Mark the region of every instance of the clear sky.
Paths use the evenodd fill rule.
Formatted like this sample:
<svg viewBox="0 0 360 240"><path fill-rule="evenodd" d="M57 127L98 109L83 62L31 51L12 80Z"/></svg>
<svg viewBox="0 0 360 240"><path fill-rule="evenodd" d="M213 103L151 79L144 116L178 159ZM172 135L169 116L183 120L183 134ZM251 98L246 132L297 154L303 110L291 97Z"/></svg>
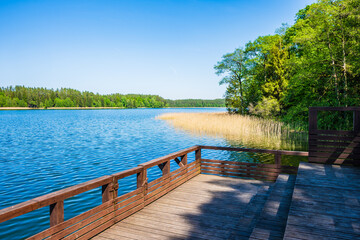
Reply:
<svg viewBox="0 0 360 240"><path fill-rule="evenodd" d="M208 0L138 1L84 0L30 1L0 0L0 86L19 85L52 88L67 87L101 93L127 93L156 94L169 99L197 98L210 99L223 97L226 87L217 85L221 77L215 75L213 67L225 53L232 52L235 48L240 47L262 35L272 34L284 23L293 24L296 12L316 0Z"/></svg>

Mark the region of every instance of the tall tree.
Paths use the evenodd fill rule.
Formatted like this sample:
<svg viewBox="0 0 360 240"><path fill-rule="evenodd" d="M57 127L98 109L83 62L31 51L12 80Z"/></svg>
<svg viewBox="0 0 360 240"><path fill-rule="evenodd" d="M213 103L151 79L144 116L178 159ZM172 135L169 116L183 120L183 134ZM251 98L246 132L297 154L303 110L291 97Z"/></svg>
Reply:
<svg viewBox="0 0 360 240"><path fill-rule="evenodd" d="M244 114L245 113L244 94L244 78L246 74L245 57L245 52L241 49L237 49L232 53L225 54L222 58L222 61L218 62L214 67L217 75L225 75L220 82L220 84L227 84L227 88L225 96L226 105L231 107L232 111L237 112Z"/></svg>

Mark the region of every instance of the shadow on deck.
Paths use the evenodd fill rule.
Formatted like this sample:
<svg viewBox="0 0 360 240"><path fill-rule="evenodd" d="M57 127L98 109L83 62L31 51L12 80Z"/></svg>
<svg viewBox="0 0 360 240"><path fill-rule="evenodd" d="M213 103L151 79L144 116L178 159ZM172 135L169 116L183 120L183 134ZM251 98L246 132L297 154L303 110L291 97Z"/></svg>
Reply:
<svg viewBox="0 0 360 240"><path fill-rule="evenodd" d="M282 239L286 224L286 218L289 207L295 176L281 175L275 183L252 180L247 180L200 174L146 207L140 211L116 224L92 239L104 240L109 239L250 239Z"/></svg>

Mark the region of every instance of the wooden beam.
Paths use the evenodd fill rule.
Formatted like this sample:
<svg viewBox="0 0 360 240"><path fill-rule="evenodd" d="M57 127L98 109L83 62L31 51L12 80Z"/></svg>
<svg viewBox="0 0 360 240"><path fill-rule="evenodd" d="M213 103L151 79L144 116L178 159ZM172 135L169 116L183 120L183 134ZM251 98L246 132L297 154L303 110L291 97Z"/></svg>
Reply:
<svg viewBox="0 0 360 240"><path fill-rule="evenodd" d="M50 205L50 227L57 225L63 222L64 220L64 201L60 201Z"/></svg>
<svg viewBox="0 0 360 240"><path fill-rule="evenodd" d="M186 154L182 156L181 157L181 162L185 167L187 164L187 154Z"/></svg>
<svg viewBox="0 0 360 240"><path fill-rule="evenodd" d="M137 188L139 188L145 186L145 185L147 181L147 172L146 168L143 167L141 171L138 173L137 174Z"/></svg>
<svg viewBox="0 0 360 240"><path fill-rule="evenodd" d="M281 166L281 151L280 153L279 151L274 154L275 159L275 163L279 169Z"/></svg>
<svg viewBox="0 0 360 240"><path fill-rule="evenodd" d="M317 130L317 113L318 111L313 108L310 108L309 111L309 135L313 130Z"/></svg>
<svg viewBox="0 0 360 240"><path fill-rule="evenodd" d="M168 161L163 163L162 174L164 176L165 176L170 173L170 160Z"/></svg>
<svg viewBox="0 0 360 240"><path fill-rule="evenodd" d="M195 150L195 161L201 162L201 149L197 149L199 150Z"/></svg>

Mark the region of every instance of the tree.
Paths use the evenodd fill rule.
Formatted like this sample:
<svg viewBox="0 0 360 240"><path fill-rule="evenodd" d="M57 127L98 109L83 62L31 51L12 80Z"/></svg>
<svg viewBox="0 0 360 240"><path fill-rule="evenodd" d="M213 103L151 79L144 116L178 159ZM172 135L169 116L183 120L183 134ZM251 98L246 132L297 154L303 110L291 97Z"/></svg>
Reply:
<svg viewBox="0 0 360 240"><path fill-rule="evenodd" d="M245 52L241 49L236 49L233 53L229 53L223 56L221 61L217 63L214 67L217 75L221 75L225 74L225 75L220 82L220 84L227 84L227 89L225 95L225 100L228 106L234 108L233 112L238 112L244 114L246 110L244 102L244 94L243 87L246 73L245 58Z"/></svg>

